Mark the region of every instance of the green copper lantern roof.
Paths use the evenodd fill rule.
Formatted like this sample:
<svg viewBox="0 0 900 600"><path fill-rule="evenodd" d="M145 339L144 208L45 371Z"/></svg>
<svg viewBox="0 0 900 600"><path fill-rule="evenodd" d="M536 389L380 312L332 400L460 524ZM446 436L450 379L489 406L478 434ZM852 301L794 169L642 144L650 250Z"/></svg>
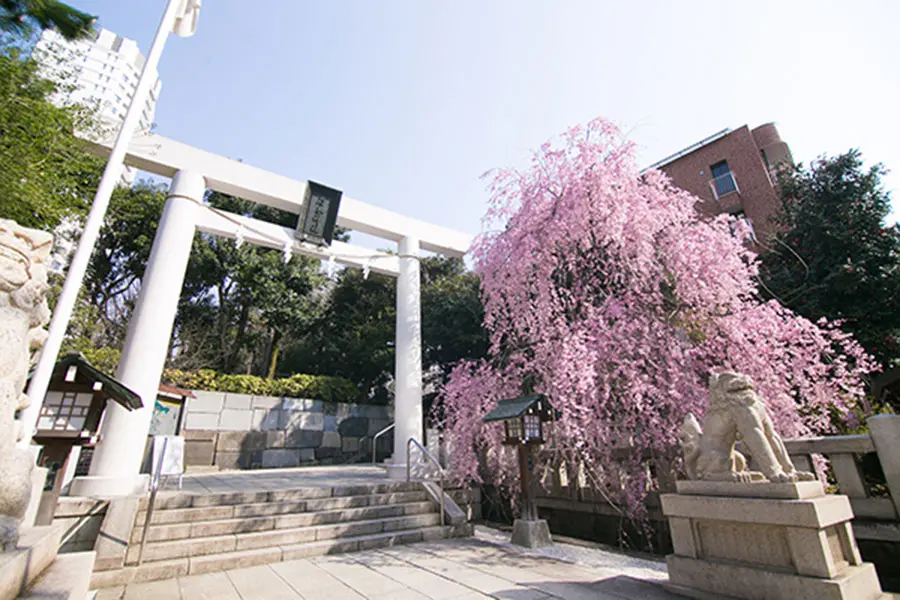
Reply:
<svg viewBox="0 0 900 600"><path fill-rule="evenodd" d="M487 422L517 418L527 413L532 407L540 415L542 421L550 420L557 412L552 410L549 402L543 394L532 395L509 399L499 401L497 406L483 418L483 422Z"/></svg>

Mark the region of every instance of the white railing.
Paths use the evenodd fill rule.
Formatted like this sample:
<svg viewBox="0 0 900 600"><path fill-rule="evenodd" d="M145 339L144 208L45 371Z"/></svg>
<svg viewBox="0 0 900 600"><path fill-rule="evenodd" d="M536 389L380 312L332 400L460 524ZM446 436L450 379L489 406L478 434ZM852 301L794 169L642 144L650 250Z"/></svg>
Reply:
<svg viewBox="0 0 900 600"><path fill-rule="evenodd" d="M729 172L723 174L710 180L709 184L713 192L715 199L718 200L722 197L732 193L741 193L734 175L730 170Z"/></svg>

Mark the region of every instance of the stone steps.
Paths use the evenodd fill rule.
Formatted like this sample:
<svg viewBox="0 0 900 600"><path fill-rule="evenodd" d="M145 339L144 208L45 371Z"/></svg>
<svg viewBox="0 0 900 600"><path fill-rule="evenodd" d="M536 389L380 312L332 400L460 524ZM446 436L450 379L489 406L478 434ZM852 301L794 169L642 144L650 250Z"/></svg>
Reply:
<svg viewBox="0 0 900 600"><path fill-rule="evenodd" d="M431 501L418 501L382 506L369 506L356 508L251 517L166 524L157 524L155 519L148 531L148 543L160 541L245 533L328 524L351 520L363 520L421 514L433 511L434 507ZM133 528L131 539L132 544L141 542L144 527Z"/></svg>
<svg viewBox="0 0 900 600"><path fill-rule="evenodd" d="M471 535L471 527L468 523L455 526L434 526L411 530L386 532L279 546L195 556L161 561L145 562L141 565L106 571L94 571L91 581L91 588L96 589L219 571L324 555L359 551L419 542Z"/></svg>
<svg viewBox="0 0 900 600"><path fill-rule="evenodd" d="M424 491L351 496L305 500L271 501L255 501L251 503L195 506L191 507L168 507L158 504L154 511L150 525L208 521L217 521L235 518L240 519L306 512L315 512L425 501L428 497ZM146 517L146 510L139 510L134 523L142 527ZM196 495L197 500L205 497Z"/></svg>
<svg viewBox="0 0 900 600"><path fill-rule="evenodd" d="M440 521L440 515L434 512L424 514L337 523L332 524L214 536L152 542L145 544L143 555L143 562L159 561L235 551L249 550L267 547L289 545L308 542L331 540L342 537L366 535L414 529L438 525ZM125 565L136 564L140 548L138 543L129 547L126 557Z"/></svg>
<svg viewBox="0 0 900 600"><path fill-rule="evenodd" d="M422 483L396 483L306 488L273 491L196 494L175 493L159 495L148 530L141 565L137 564L147 511L147 497L135 502L133 527L120 538L130 541L122 544L117 558L105 555L96 564L90 587L100 588L223 570L304 557L360 550L471 534L470 525L455 519L442 528L438 505Z"/></svg>

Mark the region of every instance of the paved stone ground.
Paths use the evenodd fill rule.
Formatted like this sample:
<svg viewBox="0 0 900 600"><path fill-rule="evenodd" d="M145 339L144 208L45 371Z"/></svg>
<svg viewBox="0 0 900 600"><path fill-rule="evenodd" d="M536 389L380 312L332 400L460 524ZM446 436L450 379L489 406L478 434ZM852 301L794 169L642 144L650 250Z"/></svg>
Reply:
<svg viewBox="0 0 900 600"><path fill-rule="evenodd" d="M381 483L388 482L383 468L372 465L341 465L337 466L242 470L187 474L182 479L182 492L202 494L241 491L264 491L290 489L307 486L314 487L326 487L367 483ZM162 480L161 490L175 492L178 488L178 479L174 477L167 477Z"/></svg>
<svg viewBox="0 0 900 600"><path fill-rule="evenodd" d="M658 584L665 579L665 568L661 564L594 549L576 548L582 559L589 553L605 566L577 564L543 556L539 551L526 551L485 540L495 535L479 527L478 538L424 543L365 552L292 561L101 590L94 600L131 599L236 600L415 600L455 600L492 598L514 600L620 600L627 599L672 600L679 597L666 593Z"/></svg>

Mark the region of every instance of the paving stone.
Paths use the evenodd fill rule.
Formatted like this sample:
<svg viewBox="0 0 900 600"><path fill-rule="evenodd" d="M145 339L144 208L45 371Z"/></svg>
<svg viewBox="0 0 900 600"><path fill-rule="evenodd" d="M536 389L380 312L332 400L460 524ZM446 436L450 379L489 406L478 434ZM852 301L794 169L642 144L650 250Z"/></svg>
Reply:
<svg viewBox="0 0 900 600"><path fill-rule="evenodd" d="M124 596L125 590L125 586L114 586L116 587L105 588L97 590L93 600L120 600Z"/></svg>
<svg viewBox="0 0 900 600"><path fill-rule="evenodd" d="M322 557L311 559L313 563L349 587L362 592L369 598L381 596L387 599L408 589L400 583L359 563L345 557Z"/></svg>
<svg viewBox="0 0 900 600"><path fill-rule="evenodd" d="M187 600L240 600L238 593L225 571L198 575L191 575L179 578L178 583L182 599Z"/></svg>
<svg viewBox="0 0 900 600"><path fill-rule="evenodd" d="M173 579L169 579L128 585L125 590L124 596L124 600L167 600L180 597L180 592L177 580Z"/></svg>
<svg viewBox="0 0 900 600"><path fill-rule="evenodd" d="M272 570L281 577L306 600L327 600L338 599L356 600L366 598L342 581L306 559L299 559L271 565Z"/></svg>
<svg viewBox="0 0 900 600"><path fill-rule="evenodd" d="M237 590L242 600L302 600L301 596L295 591L267 565L261 565L233 570L228 572L228 577Z"/></svg>

